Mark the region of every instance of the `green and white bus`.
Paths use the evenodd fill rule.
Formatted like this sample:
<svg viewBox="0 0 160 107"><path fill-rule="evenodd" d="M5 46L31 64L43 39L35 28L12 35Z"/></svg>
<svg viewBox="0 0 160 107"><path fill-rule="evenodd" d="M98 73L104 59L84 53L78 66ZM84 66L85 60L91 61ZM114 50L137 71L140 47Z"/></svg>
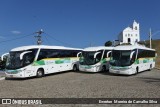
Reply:
<svg viewBox="0 0 160 107"><path fill-rule="evenodd" d="M110 47L100 46L98 47L90 47L83 49L80 59L79 64L79 69L80 71L91 72L96 72L105 71L109 69L109 63L111 54L113 47Z"/></svg>
<svg viewBox="0 0 160 107"><path fill-rule="evenodd" d="M129 75L136 74L142 71L149 70L150 70L155 67L155 60L156 54L154 49L151 49L141 45L135 44L137 45L123 45L115 47L112 52L112 58L111 58L109 71L110 73L119 74Z"/></svg>
<svg viewBox="0 0 160 107"><path fill-rule="evenodd" d="M6 64L6 68L5 73L7 78L22 78L31 77L35 76L40 77L44 76L46 74L71 70L77 70L79 65L79 60L78 53L82 51L82 49L75 48L71 48L60 46L55 46L37 45L32 45L30 46L24 46L15 48L10 51L8 56Z"/></svg>

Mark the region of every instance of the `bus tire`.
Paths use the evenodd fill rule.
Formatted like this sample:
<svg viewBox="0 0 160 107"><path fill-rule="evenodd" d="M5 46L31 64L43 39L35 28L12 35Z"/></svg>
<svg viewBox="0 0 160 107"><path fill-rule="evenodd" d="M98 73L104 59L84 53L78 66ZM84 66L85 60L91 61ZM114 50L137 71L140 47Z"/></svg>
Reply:
<svg viewBox="0 0 160 107"><path fill-rule="evenodd" d="M150 64L149 72L150 70L151 72L152 66L152 64Z"/></svg>
<svg viewBox="0 0 160 107"><path fill-rule="evenodd" d="M35 75L39 78L44 76L44 69L41 68L37 70L37 75Z"/></svg>
<svg viewBox="0 0 160 107"><path fill-rule="evenodd" d="M106 67L107 66L103 65L101 71L101 72L105 72L106 71Z"/></svg>
<svg viewBox="0 0 160 107"><path fill-rule="evenodd" d="M139 67L136 67L136 74L140 73L139 72Z"/></svg>
<svg viewBox="0 0 160 107"><path fill-rule="evenodd" d="M5 80L9 80L9 78L7 77L5 77Z"/></svg>
<svg viewBox="0 0 160 107"><path fill-rule="evenodd" d="M73 66L73 71L78 71L78 68L76 64Z"/></svg>

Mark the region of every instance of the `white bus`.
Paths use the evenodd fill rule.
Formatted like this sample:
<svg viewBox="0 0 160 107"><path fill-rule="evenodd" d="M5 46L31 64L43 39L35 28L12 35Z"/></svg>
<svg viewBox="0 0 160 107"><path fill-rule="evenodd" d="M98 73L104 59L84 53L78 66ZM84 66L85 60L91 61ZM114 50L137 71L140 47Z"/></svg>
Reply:
<svg viewBox="0 0 160 107"><path fill-rule="evenodd" d="M98 47L90 47L83 49L80 59L79 64L79 70L81 71L92 72L96 72L105 71L109 69L109 62L111 54L113 47L110 47L100 46Z"/></svg>
<svg viewBox="0 0 160 107"><path fill-rule="evenodd" d="M76 55L83 49L73 48L69 48L61 46L55 46L37 45L33 45L31 46L27 46L19 47L12 49L9 53L6 64L6 71L5 69L6 78L22 78L31 77L35 76L40 77L44 76L46 74L65 71L70 70L76 70L78 69L79 61L79 57Z"/></svg>
<svg viewBox="0 0 160 107"><path fill-rule="evenodd" d="M147 70L151 70L154 66L155 68L155 56L156 58L155 50L153 49L148 48L144 46L136 44L137 45L123 45L115 47L112 52L112 57L110 61L110 67L109 71L110 73L121 74L128 75L137 74L139 72Z"/></svg>

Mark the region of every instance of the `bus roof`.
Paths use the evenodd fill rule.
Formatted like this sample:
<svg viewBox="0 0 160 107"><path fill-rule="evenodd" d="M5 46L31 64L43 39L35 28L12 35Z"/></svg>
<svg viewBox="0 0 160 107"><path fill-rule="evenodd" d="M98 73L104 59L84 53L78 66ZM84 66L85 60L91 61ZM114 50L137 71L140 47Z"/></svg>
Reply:
<svg viewBox="0 0 160 107"><path fill-rule="evenodd" d="M112 50L127 50L140 49L151 50L155 51L155 49L148 48L144 46L140 45L136 44L138 45L123 45L117 46Z"/></svg>
<svg viewBox="0 0 160 107"><path fill-rule="evenodd" d="M107 50L113 50L113 47L108 47L102 46L99 46L95 47L88 47L82 50L85 51L96 51L104 49Z"/></svg>
<svg viewBox="0 0 160 107"><path fill-rule="evenodd" d="M15 48L14 48L10 51L22 51L32 49L40 49L38 48L43 49L60 49L73 50L83 50L79 48L73 48L61 46L55 46L41 45L30 45L28 46L23 46Z"/></svg>

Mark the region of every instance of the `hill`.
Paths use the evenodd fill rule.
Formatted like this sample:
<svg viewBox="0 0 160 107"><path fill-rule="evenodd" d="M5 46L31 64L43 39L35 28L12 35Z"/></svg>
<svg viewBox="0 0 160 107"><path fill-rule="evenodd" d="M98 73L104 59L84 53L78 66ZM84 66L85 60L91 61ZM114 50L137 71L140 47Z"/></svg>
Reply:
<svg viewBox="0 0 160 107"><path fill-rule="evenodd" d="M160 68L160 40L152 40L152 48L156 50L157 54L156 63L156 67ZM146 46L149 47L149 40L146 41Z"/></svg>

